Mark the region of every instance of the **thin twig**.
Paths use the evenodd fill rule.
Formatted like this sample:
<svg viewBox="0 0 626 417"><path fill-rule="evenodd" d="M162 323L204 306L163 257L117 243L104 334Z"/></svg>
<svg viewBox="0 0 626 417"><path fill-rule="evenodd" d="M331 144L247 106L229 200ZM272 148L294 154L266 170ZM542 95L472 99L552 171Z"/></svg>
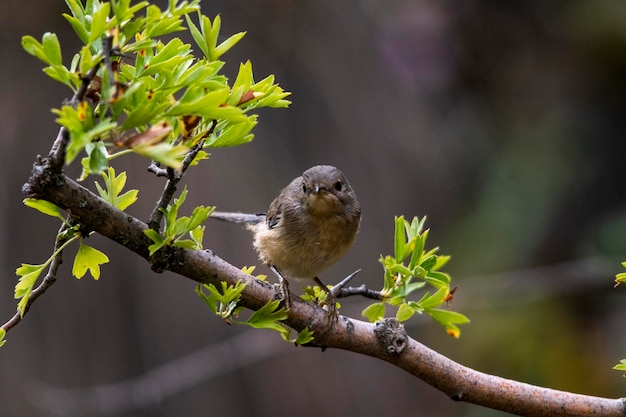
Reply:
<svg viewBox="0 0 626 417"><path fill-rule="evenodd" d="M102 86L102 88L108 88L113 89L116 84L115 74L113 69L112 64L111 58L113 49L113 36L104 36L102 40L102 49L104 58L103 59L105 69L108 74L108 78L109 86ZM106 113L108 118L112 116L112 111L111 107L107 107Z"/></svg>
<svg viewBox="0 0 626 417"><path fill-rule="evenodd" d="M69 143L70 138L69 133L65 127L61 127L48 155L51 163L51 167L58 172L60 172L65 162L67 144ZM73 96L69 101L70 105L76 106L84 99L90 85L96 75L99 68L99 64L88 71L88 72L82 79L82 83Z"/></svg>
<svg viewBox="0 0 626 417"><path fill-rule="evenodd" d="M344 287L362 270L359 269L349 275L340 282L334 286L332 288L330 291L333 296L337 298L343 298L356 295L360 295L371 299L382 300L383 296L381 292L368 289L364 284L358 287Z"/></svg>
<svg viewBox="0 0 626 417"><path fill-rule="evenodd" d="M21 322L23 316L27 314L31 306L37 298L47 291L56 281L57 273L59 267L63 261L63 252L61 249L52 260L49 266L46 274L42 281L31 293L26 304L23 315L18 310L14 316L1 326L6 332ZM67 224L63 223L58 231L53 252L57 252L60 247L64 244L67 239L60 237L67 228Z"/></svg>
<svg viewBox="0 0 626 417"><path fill-rule="evenodd" d="M156 165L157 164L153 161L147 170L158 176L166 176L168 179L160 198L151 214L147 225L152 229L158 231L164 214L163 212L172 199L177 189L177 185L182 178L184 173L204 146L205 139L203 138L188 151L183 161L179 172L169 167L164 170ZM217 120L214 119L210 128L204 136L207 137L213 132L217 124Z"/></svg>

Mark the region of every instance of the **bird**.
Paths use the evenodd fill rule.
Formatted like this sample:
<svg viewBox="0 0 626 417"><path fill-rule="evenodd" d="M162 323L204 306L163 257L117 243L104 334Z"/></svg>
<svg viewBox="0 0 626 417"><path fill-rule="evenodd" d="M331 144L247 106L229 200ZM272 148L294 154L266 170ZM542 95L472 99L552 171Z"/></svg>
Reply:
<svg viewBox="0 0 626 417"><path fill-rule="evenodd" d="M306 281L313 281L327 293L326 303L331 315L336 314L334 296L326 285L320 280L319 275L345 255L353 244L359 229L361 220L361 208L355 193L343 172L334 166L326 165L316 165L304 171L302 175L292 180L271 203L266 213L253 214L220 212L213 212L211 217L223 220L245 223L253 235L253 246L258 254L260 260L270 268L278 277L285 306L289 310L291 303L291 296L289 292L289 280Z"/></svg>

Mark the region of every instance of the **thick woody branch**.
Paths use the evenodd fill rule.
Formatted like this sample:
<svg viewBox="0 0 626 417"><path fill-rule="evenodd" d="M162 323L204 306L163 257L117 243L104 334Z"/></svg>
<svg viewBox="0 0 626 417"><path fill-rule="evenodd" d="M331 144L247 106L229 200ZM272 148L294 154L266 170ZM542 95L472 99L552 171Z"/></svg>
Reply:
<svg viewBox="0 0 626 417"><path fill-rule="evenodd" d="M626 399L610 399L581 395L539 387L482 373L461 365L435 352L408 336L402 325L391 318L374 324L342 316L329 330L326 311L314 305L294 298L286 324L297 330L307 327L314 331L315 345L331 348L337 348L360 353L387 361L434 386L456 401L463 401L526 416L596 416L611 417L626 416ZM151 242L143 232L148 225L116 209L88 190L65 176L47 170L45 160L35 165L32 177L23 189L27 196L47 200L62 208L87 228L110 238L150 261L153 268L158 271L167 269L199 282L210 282L216 284L221 280L234 285L239 280L247 285L240 304L255 311L277 295L273 285L256 280L209 251L195 251L169 247L160 251L150 260L148 249Z"/></svg>

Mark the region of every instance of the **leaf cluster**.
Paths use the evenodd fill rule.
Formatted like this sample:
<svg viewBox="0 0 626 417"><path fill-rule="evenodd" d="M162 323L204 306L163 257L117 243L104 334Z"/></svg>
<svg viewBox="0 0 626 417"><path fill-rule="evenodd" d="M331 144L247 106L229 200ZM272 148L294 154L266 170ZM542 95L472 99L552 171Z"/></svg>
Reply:
<svg viewBox="0 0 626 417"><path fill-rule="evenodd" d="M23 317L31 294L42 273L49 269L55 258L61 254L67 246L73 242L78 241L79 246L73 262L72 275L79 280L88 272L97 281L101 274L100 266L109 262L108 256L102 252L85 243L85 236L80 224L73 224L63 216L59 207L54 204L44 200L28 198L23 201L25 205L49 216L54 217L62 221L63 225L56 237L57 248L46 261L40 264L30 264L22 263L16 271L16 275L20 277L14 292L14 297L19 300L18 305L18 311ZM126 181L126 173L116 174L114 168L110 167L102 175L104 182L104 187L96 182L96 187L101 197L119 209L124 210L136 201L138 190L131 190L121 193Z"/></svg>
<svg viewBox="0 0 626 417"><path fill-rule="evenodd" d="M153 244L149 246L150 256L166 245L172 245L183 248L192 249L203 249L202 243L205 227L202 225L215 209L215 207L196 206L193 210L191 216L178 216L179 210L186 198L188 191L186 187L179 197L163 210L165 223L163 233L150 229L145 230L144 233L153 240ZM185 238L189 234L189 239Z"/></svg>
<svg viewBox="0 0 626 417"><path fill-rule="evenodd" d="M285 308L280 306L280 300L271 300L262 307L252 313L248 319L244 321L238 321L233 319L243 310L237 304L246 285L239 282L233 286L228 286L225 282L221 282L221 290L211 283L207 284L202 284L196 287L196 293L207 305L212 312L229 323L243 324L258 329L270 329L278 332L285 341L297 344L305 344L313 340L313 332L306 328L299 332L295 338L290 338L291 329L279 322L286 319L288 314ZM250 274L254 271L254 267L247 268L245 266L242 270L246 273Z"/></svg>
<svg viewBox="0 0 626 417"><path fill-rule="evenodd" d="M170 0L164 10L145 1L131 5L131 0L112 0L108 2L96 0L65 0L71 12L63 14L84 46L73 57L69 66L64 65L59 40L54 33L45 33L40 41L31 36L23 36L22 43L24 49L48 65L43 69L51 78L67 86L76 94L82 87L87 89L85 97L54 110L57 122L69 132L65 161L69 164L80 154L84 153L82 178L105 170L110 160L130 152L142 155L166 166L179 169L182 160L191 147L202 141L203 147L235 146L253 140L252 130L258 117L250 112L261 107L287 107L290 103L285 99L289 94L276 84L273 75L255 83L250 62L242 63L232 87L222 72L224 62L219 59L242 39L246 32L237 33L220 42L221 20L219 16L212 20L200 13L199 0L186 1ZM188 29L202 55L194 56L192 46L173 35ZM192 15L197 17L198 24L193 23ZM200 159L208 154L200 153Z"/></svg>
<svg viewBox="0 0 626 417"><path fill-rule="evenodd" d="M455 289L450 287L451 277L447 274L439 270L449 261L450 257L443 255L437 255L438 247L426 251L426 243L429 233L428 229L424 230L425 216L421 220L416 217L410 222L401 216L395 218L394 249L394 255L381 256L380 261L384 270L384 283L381 293L383 300L367 307L362 313L364 317L373 322L384 318L386 313L386 304L397 307L395 318L399 321L406 321L415 314L426 313L442 325L451 336L460 337L460 331L457 325L470 321L463 315L440 307L450 301L453 296ZM408 296L428 285L433 288L434 292L426 291L417 302L412 300Z"/></svg>

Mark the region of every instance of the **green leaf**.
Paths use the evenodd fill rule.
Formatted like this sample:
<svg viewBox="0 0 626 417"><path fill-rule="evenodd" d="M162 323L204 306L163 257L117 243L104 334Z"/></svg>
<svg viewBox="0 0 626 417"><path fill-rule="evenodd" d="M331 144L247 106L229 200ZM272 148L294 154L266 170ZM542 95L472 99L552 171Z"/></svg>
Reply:
<svg viewBox="0 0 626 417"><path fill-rule="evenodd" d="M246 32L240 32L231 36L215 48L214 53L214 60L219 58L220 56L224 54L229 50L245 36Z"/></svg>
<svg viewBox="0 0 626 417"><path fill-rule="evenodd" d="M22 201L28 207L33 208L44 214L54 217L59 218L60 220L65 222L65 219L61 213L60 208L54 204L47 201L38 199L31 198L27 198Z"/></svg>
<svg viewBox="0 0 626 417"><path fill-rule="evenodd" d="M84 244L81 239L79 248L75 258L72 270L72 274L78 279L82 278L88 270L94 279L98 280L100 276L100 265L110 262L106 254L94 248Z"/></svg>
<svg viewBox="0 0 626 417"><path fill-rule="evenodd" d="M254 135L249 133L256 124L256 115L254 115L240 123L231 124L218 134L213 134L205 146L214 148L232 146L237 146L251 141L254 137Z"/></svg>
<svg viewBox="0 0 626 417"><path fill-rule="evenodd" d="M448 288L451 281L450 276L447 274L436 271L430 271L428 275L424 277L425 281L437 288Z"/></svg>
<svg viewBox="0 0 626 417"><path fill-rule="evenodd" d="M115 170L113 167L109 167L107 171L102 172L102 176L105 184L106 190L101 187L99 183L95 182L96 187L101 197L108 202L119 209L124 210L135 202L137 199L138 190L130 190L124 194L120 194L126 183L127 176L125 171L116 176Z"/></svg>
<svg viewBox="0 0 626 417"><path fill-rule="evenodd" d="M91 174L100 174L108 167L109 161L109 156L103 141L91 142L85 146L85 151L88 156L81 159L82 172L79 181L83 181L85 179Z"/></svg>
<svg viewBox="0 0 626 417"><path fill-rule="evenodd" d="M43 45L33 37L28 35L22 37L22 48L28 53L38 58L44 62L48 64L50 63L48 58L45 52L44 53Z"/></svg>
<svg viewBox="0 0 626 417"><path fill-rule="evenodd" d="M73 29L76 34L83 43L87 44L89 40L89 35L86 27L83 21L75 17L65 13L62 13L63 17L69 22Z"/></svg>
<svg viewBox="0 0 626 417"><path fill-rule="evenodd" d="M175 146L168 143L160 143L155 145L140 145L132 148L133 152L149 158L174 169L179 169L186 154L190 149L183 145L177 145Z"/></svg>
<svg viewBox="0 0 626 417"><path fill-rule="evenodd" d="M426 283L422 281L418 281L420 282L414 282L410 283L405 286L405 296L409 295L413 292L424 287Z"/></svg>
<svg viewBox="0 0 626 417"><path fill-rule="evenodd" d="M21 316L24 315L27 303L34 286L39 276L47 266L47 264L33 265L23 263L16 271L16 275L21 276L15 287L14 294L14 298L21 299L17 308Z"/></svg>
<svg viewBox="0 0 626 417"><path fill-rule="evenodd" d="M372 304L366 308L362 312L362 316L366 318L371 322L374 322L383 318L385 313L385 307L384 303L380 302L381 303L376 303Z"/></svg>
<svg viewBox="0 0 626 417"><path fill-rule="evenodd" d="M194 40L198 46L205 56L209 56L209 50L208 45L204 36L195 24L194 24L189 16L185 16L190 32ZM201 22L202 23L203 16L198 11L198 15Z"/></svg>
<svg viewBox="0 0 626 417"><path fill-rule="evenodd" d="M203 300L214 314L217 312L217 301L214 297L210 297L210 295L205 294L203 290L202 291L203 286L202 285L198 285L195 289L196 294Z"/></svg>
<svg viewBox="0 0 626 417"><path fill-rule="evenodd" d="M449 288L445 287L441 288L430 296L427 292L422 299L418 302L421 307L426 310L434 308L440 306L444 301L446 296L449 292Z"/></svg>
<svg viewBox="0 0 626 417"><path fill-rule="evenodd" d="M2 328L0 328L0 347L2 347L6 342L5 338L6 334L6 330Z"/></svg>
<svg viewBox="0 0 626 417"><path fill-rule="evenodd" d="M169 243L169 240L165 240L161 235L161 234L156 231L152 229L147 229L143 231L154 243L149 246L149 253L151 257L155 253L162 247Z"/></svg>
<svg viewBox="0 0 626 417"><path fill-rule="evenodd" d="M47 59L47 63L52 66L62 66L62 57L60 43L55 33L46 32L43 36L42 43L43 51Z"/></svg>
<svg viewBox="0 0 626 417"><path fill-rule="evenodd" d="M238 310L237 303L239 302L242 293L246 286L246 284L239 281L234 285L228 285L224 282L221 282L221 292L214 284L201 284L196 288L196 292L205 302L209 307L213 313L224 319L230 320L231 316ZM205 294L203 290L207 290L210 294Z"/></svg>
<svg viewBox="0 0 626 417"><path fill-rule="evenodd" d="M44 68L44 72L50 77L55 80L69 87L70 89L75 90L75 84L78 80L75 74L70 71L62 65L56 66L51 66Z"/></svg>
<svg viewBox="0 0 626 417"><path fill-rule="evenodd" d="M616 277L615 282L616 282L615 287L619 286L618 285L626 283L626 272L624 272L616 274L615 279ZM626 261L624 262L622 262L622 267L626 268Z"/></svg>
<svg viewBox="0 0 626 417"><path fill-rule="evenodd" d="M59 109L53 109L53 112L58 115L57 122L68 130L70 135L70 139L67 150L66 163L70 164L77 155L90 143L111 130L117 127L117 123L113 122L110 118L104 118L96 122L94 110L87 102L83 101L76 108L66 105Z"/></svg>
<svg viewBox="0 0 626 417"><path fill-rule="evenodd" d="M93 68L97 66L101 62L102 58L101 54L93 55L91 49L87 46L83 46L79 54L80 61L80 65L79 70L81 74L86 74ZM108 83L103 83L103 88L102 90L103 94L109 89L104 88L105 85L108 85Z"/></svg>
<svg viewBox="0 0 626 417"><path fill-rule="evenodd" d="M110 11L110 2L102 2L104 3L99 3L99 7L91 15L91 24L88 42L92 43L96 40L101 38L104 34L107 28L108 18Z"/></svg>
<svg viewBox="0 0 626 417"><path fill-rule="evenodd" d="M200 250L203 249L203 239L205 227L203 226L199 226L189 232L191 238L195 245L194 244L194 249Z"/></svg>
<svg viewBox="0 0 626 417"><path fill-rule="evenodd" d="M36 265L30 264L26 264L22 263L20 267L16 269L16 275L20 276L19 280L15 287L14 295L16 299L24 297L29 295L36 281L41 273L46 268L47 264L40 264Z"/></svg>
<svg viewBox="0 0 626 417"><path fill-rule="evenodd" d="M280 300L271 300L262 307L253 313L245 323L255 328L263 328L282 331L282 326L277 321L285 320L288 316L288 314L284 307L279 308Z"/></svg>
<svg viewBox="0 0 626 417"><path fill-rule="evenodd" d="M396 314L396 319L401 322L405 321L409 319L414 315L416 311L412 308L410 307L408 303L405 303L401 304Z"/></svg>
<svg viewBox="0 0 626 417"><path fill-rule="evenodd" d="M301 331L299 332L297 337L296 338L293 342L298 345L303 345L308 343L314 340L313 334L314 332L313 331L308 329L308 327L306 327Z"/></svg>
<svg viewBox="0 0 626 417"><path fill-rule="evenodd" d="M620 362L621 363L616 365L612 368L615 370L626 371L626 359L622 359ZM625 376L626 378L626 375Z"/></svg>
<svg viewBox="0 0 626 417"><path fill-rule="evenodd" d="M401 263L403 261L402 254L404 251L405 244L404 225L405 221L403 216L395 217L394 249L395 259L397 263Z"/></svg>
<svg viewBox="0 0 626 417"><path fill-rule="evenodd" d="M460 331L457 324L464 324L469 322L469 319L465 316L459 313L447 310L436 309L426 310L426 311L431 317L444 326L448 334L456 338L460 337Z"/></svg>

